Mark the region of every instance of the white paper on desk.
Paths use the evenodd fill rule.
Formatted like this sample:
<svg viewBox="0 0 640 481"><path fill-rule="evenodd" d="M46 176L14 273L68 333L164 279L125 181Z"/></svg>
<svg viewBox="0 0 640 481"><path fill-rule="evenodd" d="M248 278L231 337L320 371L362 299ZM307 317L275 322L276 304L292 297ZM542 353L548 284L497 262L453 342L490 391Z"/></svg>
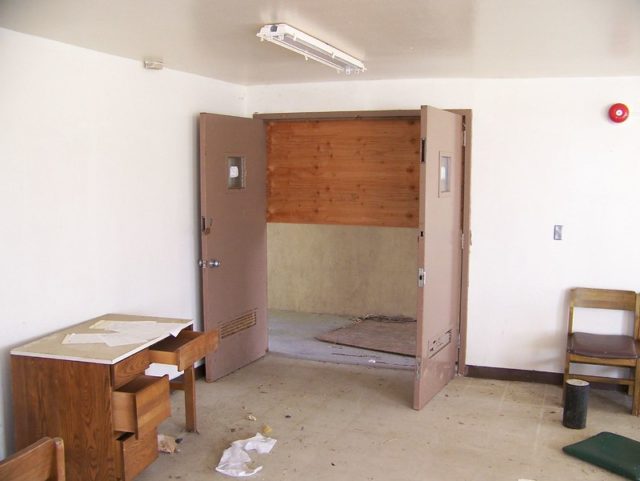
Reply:
<svg viewBox="0 0 640 481"><path fill-rule="evenodd" d="M250 476L262 470L262 466L250 467L246 464L252 461L247 451L255 451L261 454L266 454L270 452L276 443L275 439L265 437L258 432L254 437L242 440L238 440L233 442L230 447L225 450L219 463L215 469L220 473L235 477L245 477Z"/></svg>
<svg viewBox="0 0 640 481"><path fill-rule="evenodd" d="M103 334L85 334L81 333L79 334L75 333L71 333L66 335L63 339L61 344L85 344L100 343L104 343Z"/></svg>
<svg viewBox="0 0 640 481"><path fill-rule="evenodd" d="M94 334L90 333L73 333L65 336L62 341L62 344L87 344L100 343L105 344L110 347L113 347L132 344L141 344L146 342L146 339L129 335L125 335L117 333Z"/></svg>
<svg viewBox="0 0 640 481"><path fill-rule="evenodd" d="M122 334L126 334L134 336L146 338L148 340L155 339L161 337L165 337L168 335L172 335L175 337L185 326L184 324L164 323L159 323L152 325L137 325L128 327L122 326L113 326L108 329L113 330Z"/></svg>
<svg viewBox="0 0 640 481"><path fill-rule="evenodd" d="M173 337L177 337L177 336L181 331L187 327L184 323L170 323L170 324L171 325L166 328L170 329L170 333ZM169 323L163 323L165 324L169 324Z"/></svg>
<svg viewBox="0 0 640 481"><path fill-rule="evenodd" d="M150 340L165 336L169 334L175 337L180 331L186 327L185 323L176 323L149 321L128 321L106 320L101 320L91 326L92 329L100 329L113 331L125 334Z"/></svg>
<svg viewBox="0 0 640 481"><path fill-rule="evenodd" d="M160 323L156 323L155 329L163 335L168 332L170 334L175 337L187 326L185 323L173 323L164 322Z"/></svg>
<svg viewBox="0 0 640 481"><path fill-rule="evenodd" d="M144 344L148 340L145 338L126 334L118 333L111 333L109 334L103 334L102 336L104 343L111 347L115 347L124 345L135 344Z"/></svg>
<svg viewBox="0 0 640 481"><path fill-rule="evenodd" d="M114 328L124 325L139 325L139 326L155 324L155 321L133 321L103 320L99 320L89 327L92 329L117 330Z"/></svg>

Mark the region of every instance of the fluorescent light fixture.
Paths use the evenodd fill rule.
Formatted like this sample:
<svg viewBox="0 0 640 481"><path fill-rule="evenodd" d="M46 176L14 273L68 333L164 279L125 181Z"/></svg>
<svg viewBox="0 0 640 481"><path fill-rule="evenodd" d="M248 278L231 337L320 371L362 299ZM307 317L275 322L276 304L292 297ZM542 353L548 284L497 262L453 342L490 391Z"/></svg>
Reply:
<svg viewBox="0 0 640 481"><path fill-rule="evenodd" d="M303 55L307 60L309 58L348 74L362 72L366 69L363 63L359 60L346 53L335 48L322 41L317 39L286 24L269 24L262 27L256 35L260 38L276 44Z"/></svg>

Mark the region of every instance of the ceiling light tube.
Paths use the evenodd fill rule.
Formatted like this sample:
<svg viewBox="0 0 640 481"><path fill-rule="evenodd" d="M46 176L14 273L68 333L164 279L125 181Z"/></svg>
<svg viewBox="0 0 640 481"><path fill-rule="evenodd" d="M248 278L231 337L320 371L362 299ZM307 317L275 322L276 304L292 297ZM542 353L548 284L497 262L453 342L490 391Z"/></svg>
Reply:
<svg viewBox="0 0 640 481"><path fill-rule="evenodd" d="M286 24L269 24L262 27L257 35L262 40L266 40L286 48L302 55L307 59L311 58L323 64L334 68L347 74L358 73L367 70L361 61L342 51L335 48L328 44L290 26Z"/></svg>

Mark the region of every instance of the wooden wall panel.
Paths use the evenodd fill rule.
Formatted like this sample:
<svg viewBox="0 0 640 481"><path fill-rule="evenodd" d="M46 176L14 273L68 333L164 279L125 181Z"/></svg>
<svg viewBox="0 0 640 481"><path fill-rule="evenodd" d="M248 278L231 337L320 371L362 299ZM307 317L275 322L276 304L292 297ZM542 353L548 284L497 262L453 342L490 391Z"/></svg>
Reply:
<svg viewBox="0 0 640 481"><path fill-rule="evenodd" d="M268 222L358 225L396 227L418 227L420 122L418 118L392 119L322 120L308 121L272 121L267 124L268 204Z"/></svg>

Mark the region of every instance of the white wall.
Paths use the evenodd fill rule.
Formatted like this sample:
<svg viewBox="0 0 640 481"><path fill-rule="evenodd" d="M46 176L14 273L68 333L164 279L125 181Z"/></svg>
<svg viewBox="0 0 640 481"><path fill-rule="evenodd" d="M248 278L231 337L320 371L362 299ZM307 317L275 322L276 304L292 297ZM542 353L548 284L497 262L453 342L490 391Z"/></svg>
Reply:
<svg viewBox="0 0 640 481"><path fill-rule="evenodd" d="M11 450L12 439L9 358L9 349L57 329L108 312L114 312L194 318L200 323L197 258L197 114L202 111L232 114L243 114L245 88L175 71L147 71L137 62L0 29L0 239L2 266L0 273L0 433L0 458Z"/></svg>
<svg viewBox="0 0 640 481"><path fill-rule="evenodd" d="M353 79L336 83L260 86L248 89L247 112L281 112L355 110L416 109L423 103L442 108L473 108L472 232L474 241L471 249L467 363L473 365L561 372L566 333L565 294L573 285L640 290L640 224L637 213L640 200L640 78L631 78L506 80L467 80L461 79L382 81L367 82ZM607 106L617 101L627 102L632 112L627 123L616 125L606 119ZM552 241L553 224L564 224L565 240Z"/></svg>

